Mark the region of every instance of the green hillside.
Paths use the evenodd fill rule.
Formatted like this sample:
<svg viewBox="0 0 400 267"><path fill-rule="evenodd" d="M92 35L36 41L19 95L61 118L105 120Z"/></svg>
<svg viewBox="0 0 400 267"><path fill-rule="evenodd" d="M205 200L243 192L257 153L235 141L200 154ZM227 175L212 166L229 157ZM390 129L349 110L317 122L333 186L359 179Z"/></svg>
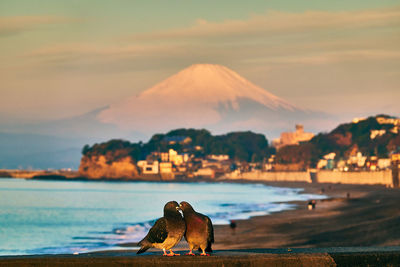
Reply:
<svg viewBox="0 0 400 267"><path fill-rule="evenodd" d="M114 160L129 155L136 161L145 158L153 152L166 152L171 148L175 150L179 153L190 153L196 156L201 157L212 154L227 154L232 159L243 161L262 161L264 157L270 155L274 150L269 145L267 140L264 135L254 133L250 131L242 132L232 132L227 134L214 136L208 131L204 129L177 129L164 134L156 134L150 139L148 143L133 143L123 140L111 140L107 142L90 146L86 145L82 150L82 154L86 156L101 155L105 155L108 160Z"/></svg>
<svg viewBox="0 0 400 267"><path fill-rule="evenodd" d="M391 123L379 123L377 118L385 118L389 119L393 117L385 115L377 115L358 122L346 123L340 125L329 133L321 133L317 135L308 142L298 145L284 147L277 152L276 159L278 163L301 163L305 166L309 166L314 167L320 158L333 151L339 158L346 158L354 153L359 152L366 156L388 157L390 153L397 150L400 146L400 135L396 131L396 126ZM383 130L381 135L371 138L371 131Z"/></svg>
<svg viewBox="0 0 400 267"><path fill-rule="evenodd" d="M144 159L153 152L166 152L170 149L174 149L179 153L187 153L202 157L213 154L225 154L236 161L259 162L275 153L275 149L269 145L266 136L249 131L241 132L233 132L222 135L213 135L205 129L177 129L164 134L156 134L146 143L133 143L123 140L111 140L107 142L90 146L86 145L81 152L86 156L105 155L109 162L128 156L136 161ZM360 152L366 156L388 157L391 152L396 151L400 148L399 120L386 115L378 115L360 121L342 124L328 133L319 133L309 141L296 145L285 146L276 153L276 162L282 164L299 163L304 167L315 167L318 161L325 155L332 152L336 153L337 158L347 158L355 153ZM376 136L371 135L375 130Z"/></svg>

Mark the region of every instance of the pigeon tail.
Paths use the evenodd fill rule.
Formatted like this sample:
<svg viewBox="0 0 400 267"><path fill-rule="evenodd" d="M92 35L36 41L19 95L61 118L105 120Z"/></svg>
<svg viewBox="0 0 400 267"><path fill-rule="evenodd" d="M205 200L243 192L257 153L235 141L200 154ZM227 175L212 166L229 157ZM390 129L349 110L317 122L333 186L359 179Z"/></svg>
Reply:
<svg viewBox="0 0 400 267"><path fill-rule="evenodd" d="M148 250L148 249L152 247L151 243L147 242L145 241L147 240L144 240L140 242L137 244L141 246L141 247L137 252L137 254L139 254L143 253Z"/></svg>
<svg viewBox="0 0 400 267"><path fill-rule="evenodd" d="M212 242L208 242L207 246L205 250L207 252L212 252L211 243Z"/></svg>

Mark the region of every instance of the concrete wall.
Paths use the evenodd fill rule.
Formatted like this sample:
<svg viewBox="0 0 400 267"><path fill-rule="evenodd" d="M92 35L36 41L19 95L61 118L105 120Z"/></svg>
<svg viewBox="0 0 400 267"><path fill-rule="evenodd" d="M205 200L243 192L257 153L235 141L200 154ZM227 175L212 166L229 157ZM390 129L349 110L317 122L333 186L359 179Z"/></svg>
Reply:
<svg viewBox="0 0 400 267"><path fill-rule="evenodd" d="M320 183L332 183L355 184L381 184L389 186L392 186L393 183L391 170L377 171L367 171L351 172L329 171L323 170L317 172L316 177L316 181Z"/></svg>
<svg viewBox="0 0 400 267"><path fill-rule="evenodd" d="M234 172L225 175L225 178L234 180L239 179L257 181L280 181L303 182L331 183L354 184L380 184L393 187L392 170L376 171L346 172L321 170L315 173L305 172L276 172L266 172L256 171L240 173ZM312 175L314 179L311 179Z"/></svg>
<svg viewBox="0 0 400 267"><path fill-rule="evenodd" d="M253 171L251 172L247 172L241 173L233 172L229 174L226 174L226 178L231 179L239 179L259 181L284 181L307 182L311 182L311 180L309 172L302 172L298 171L288 172L269 172Z"/></svg>
<svg viewBox="0 0 400 267"><path fill-rule="evenodd" d="M400 253L397 246L393 249L368 247L362 248L335 248L327 248L315 249L311 248L275 249L222 250L213 252L211 256L205 257L197 256L193 257L189 256L163 257L160 252L154 253L150 252L145 255L136 256L135 251L130 250L119 252L120 251L91 253L78 255L44 255L22 256L5 256L0 257L0 267L16 266L39 267L45 266L60 267L67 267L71 266L78 267L83 266L87 267L110 266L144 266L160 266L171 267L180 266L184 267L235 266L250 266L255 267L274 266L289 267L298 266L306 267L322 266L400 266ZM186 251L181 251L181 255L185 252Z"/></svg>

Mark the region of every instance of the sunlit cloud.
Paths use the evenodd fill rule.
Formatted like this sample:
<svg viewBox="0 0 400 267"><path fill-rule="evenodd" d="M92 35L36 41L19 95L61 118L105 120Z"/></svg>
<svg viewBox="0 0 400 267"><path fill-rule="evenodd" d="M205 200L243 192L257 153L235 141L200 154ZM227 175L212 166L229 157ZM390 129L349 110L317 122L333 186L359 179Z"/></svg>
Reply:
<svg viewBox="0 0 400 267"><path fill-rule="evenodd" d="M400 51L374 50L346 50L348 51L329 52L311 55L296 56L286 57L284 56L280 57L276 57L260 58L248 60L246 62L258 63L281 64L306 64L315 65L335 63L349 61L358 61L379 60L400 60Z"/></svg>
<svg viewBox="0 0 400 267"><path fill-rule="evenodd" d="M160 39L171 40L197 38L217 37L220 38L244 36L253 36L264 37L264 34L277 34L297 33L322 30L327 31L335 29L344 30L350 30L377 27L400 26L400 7L388 9L379 9L359 11L336 12L322 11L310 11L302 13L291 13L275 11L269 11L263 15L254 15L246 20L227 20L223 22L212 22L202 19L198 19L194 25L189 27L157 32L140 34L132 36L134 40L153 40Z"/></svg>
<svg viewBox="0 0 400 267"><path fill-rule="evenodd" d="M0 17L0 37L5 36L12 35L39 28L45 26L59 24L70 23L74 22L81 21L81 19L63 17L53 16L10 16L4 17Z"/></svg>
<svg viewBox="0 0 400 267"><path fill-rule="evenodd" d="M269 11L262 15L254 15L246 20L229 20L221 22L210 22L203 19L198 19L193 26L176 29L138 34L121 42L117 45L100 43L71 43L50 45L30 52L25 55L32 57L37 57L45 61L52 61L56 64L89 60L94 63L112 61L119 64L127 61L131 66L134 59L142 61L147 59L161 60L174 58L178 62L197 63L192 60L214 58L218 60L227 59L249 63L312 64L328 64L334 62L358 60L393 60L398 58L400 39L392 36L400 35L400 6L390 9L379 9L359 11L336 12L320 11L309 11L301 13L289 13L274 11Z"/></svg>
<svg viewBox="0 0 400 267"><path fill-rule="evenodd" d="M331 99L347 104L348 110L352 110L360 91L373 95L379 87L379 94L398 96L398 80L400 52L400 6L394 8L346 11L310 11L294 13L271 10L239 20L226 20L218 22L197 18L193 18L193 23L177 28L134 34L126 32L108 32L100 37L87 31L92 25L79 32L72 27L64 39L60 40L59 35L31 46L27 43L23 50L8 55L4 53L0 69L3 91L20 99L14 91L20 90L21 94L25 88L56 88L60 91L70 88L68 84L74 81L73 88L84 87L87 92L87 102L92 99L91 94L98 96L97 89L101 86L103 93L101 105L144 90L179 70L195 63L214 63L228 66L256 84L276 94L305 108L335 109ZM76 19L60 17L43 16L39 17L0 17L0 34L24 32L49 27L63 30L63 23L74 23ZM367 110L372 102L367 99L358 106L364 105ZM393 98L382 100L382 104L388 105L394 102ZM106 90L118 83L118 90Z"/></svg>
<svg viewBox="0 0 400 267"><path fill-rule="evenodd" d="M81 56L85 55L90 56L117 56L136 55L140 55L144 53L161 52L166 52L171 50L171 46L159 45L122 45L118 46L114 45L104 45L85 43L71 43L69 44L63 44L44 47L40 49L27 53L26 55L31 56L47 57L60 56L65 55L63 56L74 55Z"/></svg>

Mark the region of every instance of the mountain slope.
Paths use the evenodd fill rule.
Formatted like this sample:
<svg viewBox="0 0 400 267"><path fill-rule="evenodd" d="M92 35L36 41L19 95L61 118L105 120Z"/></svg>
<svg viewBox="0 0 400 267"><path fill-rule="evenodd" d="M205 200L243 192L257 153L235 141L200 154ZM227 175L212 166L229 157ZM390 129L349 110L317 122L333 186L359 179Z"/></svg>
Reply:
<svg viewBox="0 0 400 267"><path fill-rule="evenodd" d="M146 132L164 131L174 128L206 128L219 133L223 132L248 129L276 135L281 131L293 127L293 124L314 115L293 105L245 79L235 72L221 65L203 64L196 64L185 69L137 95L132 96L121 102L111 106L100 113L99 118L102 122L116 124L122 129L133 129Z"/></svg>
<svg viewBox="0 0 400 267"><path fill-rule="evenodd" d="M237 100L241 98L248 98L260 103L272 109L276 109L280 107L293 110L294 106L291 105L284 100L255 85L242 77L235 72L221 65L203 64L197 64L185 69L153 87L145 91L138 98L142 100L147 99L153 99L156 97L163 97L172 98L172 101L182 103L182 102L191 101L203 103L212 103L214 104L227 102L231 104L234 108L238 108Z"/></svg>

